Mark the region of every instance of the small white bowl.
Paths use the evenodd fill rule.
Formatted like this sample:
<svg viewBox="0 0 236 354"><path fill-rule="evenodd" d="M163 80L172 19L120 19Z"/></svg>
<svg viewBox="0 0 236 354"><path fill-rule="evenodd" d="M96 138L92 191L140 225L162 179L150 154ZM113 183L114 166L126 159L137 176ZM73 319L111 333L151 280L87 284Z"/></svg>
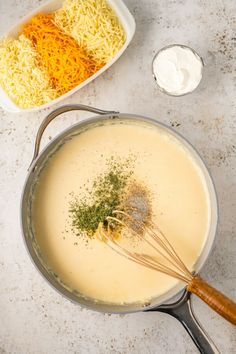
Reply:
<svg viewBox="0 0 236 354"><path fill-rule="evenodd" d="M189 94L193 92L197 89L200 84L202 80L203 74L203 70L205 65L203 60L201 56L192 48L186 45L180 44L172 44L163 47L157 52L153 58L152 63L152 74L158 87L160 91L170 96L175 97L181 97ZM190 50L199 61L199 62L201 65L201 76L199 81L195 87L193 89L183 93L175 93L167 91L166 89L159 85L158 80L155 73L154 67L154 63L159 54L168 49L174 47L181 47L181 48Z"/></svg>
<svg viewBox="0 0 236 354"><path fill-rule="evenodd" d="M134 18L122 0L106 0L116 14L122 25L126 34L126 40L123 46L115 56L115 57L93 75L83 82L75 87L71 90L46 104L31 108L27 109L23 109L17 106L9 97L0 85L0 106L5 110L11 112L25 112L36 111L48 107L50 107L55 104L70 96L83 87L92 81L115 63L118 59L124 52L130 43L134 35L136 26ZM19 32L23 24L30 20L32 17L38 13L48 13L56 10L62 6L64 0L51 0L38 7L23 18L6 33L2 36L11 36L17 38Z"/></svg>

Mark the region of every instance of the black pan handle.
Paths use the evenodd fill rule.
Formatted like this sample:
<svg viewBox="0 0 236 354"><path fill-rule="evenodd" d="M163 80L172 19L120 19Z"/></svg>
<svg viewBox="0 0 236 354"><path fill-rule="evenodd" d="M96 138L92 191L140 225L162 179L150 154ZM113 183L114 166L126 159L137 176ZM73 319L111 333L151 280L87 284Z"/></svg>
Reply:
<svg viewBox="0 0 236 354"><path fill-rule="evenodd" d="M213 341L210 338L199 323L196 318L193 311L191 301L191 295L189 292L185 291L180 299L174 303L170 304L162 305L152 309L146 311L157 311L169 314L179 320L192 339L201 354L218 354L220 353Z"/></svg>
<svg viewBox="0 0 236 354"><path fill-rule="evenodd" d="M29 167L29 169L38 156L40 147L41 140L44 132L46 128L50 123L53 120L58 116L64 113L75 110L86 111L102 115L109 114L117 114L120 112L113 111L109 111L103 110L96 108L80 104L72 104L68 105L65 105L58 108L49 113L42 122L38 130L35 142L35 145L33 157Z"/></svg>

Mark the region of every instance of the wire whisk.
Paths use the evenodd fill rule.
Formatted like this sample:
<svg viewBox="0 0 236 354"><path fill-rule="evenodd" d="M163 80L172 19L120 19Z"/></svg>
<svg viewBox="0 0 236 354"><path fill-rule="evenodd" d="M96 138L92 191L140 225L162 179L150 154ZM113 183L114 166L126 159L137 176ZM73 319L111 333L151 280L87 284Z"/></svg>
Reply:
<svg viewBox="0 0 236 354"><path fill-rule="evenodd" d="M198 296L213 309L230 322L236 325L236 304L220 292L206 283L203 279L191 272L186 266L171 244L168 239L159 227L151 222L143 222L138 210L133 209L128 212L120 210L113 210L113 216L108 216L106 228L101 224L98 230L98 237L102 240L114 251L118 254L142 266L168 275L186 283L188 291ZM113 237L114 230L119 229L120 238L126 231L133 235L146 244L156 253L155 257L139 252L121 244L119 237Z"/></svg>

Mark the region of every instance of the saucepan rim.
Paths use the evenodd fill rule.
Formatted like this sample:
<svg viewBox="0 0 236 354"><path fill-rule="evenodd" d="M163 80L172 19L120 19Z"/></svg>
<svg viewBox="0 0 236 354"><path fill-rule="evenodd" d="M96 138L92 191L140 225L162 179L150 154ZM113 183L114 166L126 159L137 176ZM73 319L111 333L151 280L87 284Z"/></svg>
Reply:
<svg viewBox="0 0 236 354"><path fill-rule="evenodd" d="M20 212L21 226L22 234L25 246L34 265L39 272L48 283L63 296L73 302L89 309L105 313L115 313L122 314L149 310L169 301L185 288L186 284L178 284L162 295L152 299L146 303L137 303L119 304L107 303L80 296L76 292L72 292L65 288L57 279L50 275L41 262L34 248L32 239L28 236L27 205L29 190L34 177L34 173L50 151L61 141L72 133L78 131L84 127L98 123L119 119L122 121L129 120L140 122L147 122L167 131L185 146L200 168L204 176L210 199L211 217L208 234L204 245L195 265L196 272L200 271L205 263L211 252L216 235L216 231L218 222L218 204L216 191L213 179L208 168L195 147L183 136L172 128L157 120L140 115L124 113L117 113L113 114L110 113L102 115L98 115L88 118L76 123L65 129L49 142L42 150L37 158L32 164L27 175L23 189L21 199L21 207Z"/></svg>

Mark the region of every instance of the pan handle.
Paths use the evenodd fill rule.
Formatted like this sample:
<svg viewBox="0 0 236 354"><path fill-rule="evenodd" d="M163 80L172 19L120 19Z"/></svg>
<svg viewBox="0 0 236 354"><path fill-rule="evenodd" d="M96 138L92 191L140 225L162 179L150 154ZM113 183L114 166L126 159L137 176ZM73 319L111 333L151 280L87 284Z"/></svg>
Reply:
<svg viewBox="0 0 236 354"><path fill-rule="evenodd" d="M148 310L146 311L157 311L169 314L179 320L192 339L201 354L218 354L220 353L213 341L209 337L208 335L203 329L197 320L194 314L192 307L191 300L190 302L191 295L189 292L185 291L180 299L174 303L165 305L161 305L156 308Z"/></svg>
<svg viewBox="0 0 236 354"><path fill-rule="evenodd" d="M113 111L109 111L103 110L88 106L80 104L72 104L68 105L65 105L58 108L49 113L42 122L38 130L35 142L34 152L32 160L29 167L29 169L38 156L40 147L41 140L44 132L46 128L50 123L53 120L58 116L64 113L75 110L86 111L102 115L109 114L117 114L120 112Z"/></svg>

